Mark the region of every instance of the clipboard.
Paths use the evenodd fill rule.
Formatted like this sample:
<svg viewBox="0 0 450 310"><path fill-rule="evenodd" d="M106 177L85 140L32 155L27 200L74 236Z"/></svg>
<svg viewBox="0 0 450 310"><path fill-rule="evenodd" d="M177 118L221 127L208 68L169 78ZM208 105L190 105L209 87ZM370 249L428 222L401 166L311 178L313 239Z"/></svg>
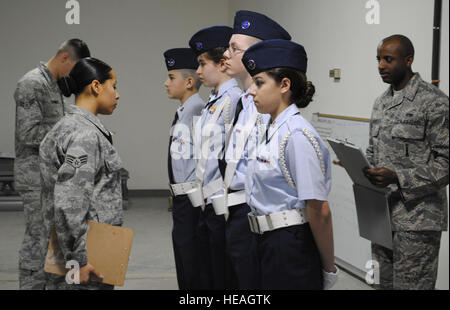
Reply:
<svg viewBox="0 0 450 310"><path fill-rule="evenodd" d="M364 173L364 169L371 166L365 155L360 148L346 141L342 141L330 138L327 140L351 179L354 183L353 188L360 236L384 247L392 250L392 231L388 198L389 198L389 190L377 187L368 180Z"/></svg>
<svg viewBox="0 0 450 310"><path fill-rule="evenodd" d="M103 281L97 278L91 273L90 277L90 281L98 282L118 286L123 286L124 284L132 244L135 232L131 229L100 223L88 221L89 229L87 235L87 244L88 260L91 265L104 276ZM50 240L48 250L45 261L44 271L50 273L64 276L69 271L65 267L65 262L63 254L58 244L55 231L53 231Z"/></svg>
<svg viewBox="0 0 450 310"><path fill-rule="evenodd" d="M372 167L363 152L360 148L346 141L341 141L336 139L328 138L327 140L341 163L354 184L358 184L379 192L386 192L386 190L375 186L368 180L364 173L364 169Z"/></svg>
<svg viewBox="0 0 450 310"><path fill-rule="evenodd" d="M353 187L355 199L359 230L360 236L384 247L392 250L392 230L390 218L390 212L388 204L388 193L377 192L360 185L354 183Z"/></svg>

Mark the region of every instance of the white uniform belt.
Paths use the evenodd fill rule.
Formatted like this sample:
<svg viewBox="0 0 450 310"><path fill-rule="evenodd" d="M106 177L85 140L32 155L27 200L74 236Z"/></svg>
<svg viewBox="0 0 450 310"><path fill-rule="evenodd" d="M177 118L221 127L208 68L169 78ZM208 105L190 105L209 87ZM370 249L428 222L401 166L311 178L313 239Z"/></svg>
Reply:
<svg viewBox="0 0 450 310"><path fill-rule="evenodd" d="M246 192L244 191L241 191L237 192L231 193L227 195L223 194L211 197L212 204L215 211L216 215L225 215L227 219L229 213L228 208L233 206L242 204L246 202Z"/></svg>
<svg viewBox="0 0 450 310"><path fill-rule="evenodd" d="M211 196L219 191L223 188L223 182L222 178L219 178L211 182L203 187L203 195L205 199Z"/></svg>
<svg viewBox="0 0 450 310"><path fill-rule="evenodd" d="M228 207L230 207L241 204L246 203L246 192L243 190L244 191L240 191L228 194Z"/></svg>
<svg viewBox="0 0 450 310"><path fill-rule="evenodd" d="M195 181L194 182L190 182L175 184L169 184L169 187L171 191L172 196L174 197L184 195L186 195L188 191L192 190L192 189L196 188L197 184Z"/></svg>
<svg viewBox="0 0 450 310"><path fill-rule="evenodd" d="M200 182L193 182L193 187L185 193L188 195L191 202L194 207L199 207L201 206L203 210L205 206L205 202L204 200L220 190L223 186L223 180L220 177L202 188Z"/></svg>
<svg viewBox="0 0 450 310"><path fill-rule="evenodd" d="M306 209L301 209L288 210L284 211L267 215L260 216L256 216L250 213L248 215L250 226L251 231L258 234L262 234L266 232L275 230L280 228L304 224L308 222L306 215Z"/></svg>

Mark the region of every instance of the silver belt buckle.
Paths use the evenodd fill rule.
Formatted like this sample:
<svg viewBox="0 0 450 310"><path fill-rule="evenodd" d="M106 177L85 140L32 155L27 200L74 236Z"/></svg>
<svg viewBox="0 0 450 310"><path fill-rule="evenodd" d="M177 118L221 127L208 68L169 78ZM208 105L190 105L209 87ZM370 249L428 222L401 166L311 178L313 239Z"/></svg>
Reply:
<svg viewBox="0 0 450 310"><path fill-rule="evenodd" d="M272 219L270 215L271 214L269 214L265 216L265 219L268 225L269 231L271 231L275 229L274 225L273 224Z"/></svg>
<svg viewBox="0 0 450 310"><path fill-rule="evenodd" d="M172 186L169 182L169 190L172 197L175 197L175 195L172 188Z"/></svg>
<svg viewBox="0 0 450 310"><path fill-rule="evenodd" d="M249 215L250 225L251 226L251 230L255 233L262 235L262 234L259 223L257 217L253 215Z"/></svg>
<svg viewBox="0 0 450 310"><path fill-rule="evenodd" d="M253 233L254 231L253 221L252 218L250 214L247 214L248 219L250 228L250 229Z"/></svg>

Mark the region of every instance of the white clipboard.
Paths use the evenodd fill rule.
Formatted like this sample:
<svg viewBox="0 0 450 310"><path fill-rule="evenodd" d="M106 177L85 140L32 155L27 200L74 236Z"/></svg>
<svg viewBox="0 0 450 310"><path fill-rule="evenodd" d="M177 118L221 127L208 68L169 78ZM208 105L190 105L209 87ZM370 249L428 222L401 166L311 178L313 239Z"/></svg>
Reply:
<svg viewBox="0 0 450 310"><path fill-rule="evenodd" d="M377 187L370 182L364 174L364 169L372 167L360 148L350 143L330 138L326 139L333 149L341 163L354 183L353 187L358 221L358 224L360 236L384 247L392 250L392 229L390 217L390 212L388 200L389 194L389 190Z"/></svg>
<svg viewBox="0 0 450 310"><path fill-rule="evenodd" d="M327 140L341 163L354 184L357 184L379 192L386 192L386 190L381 188L377 187L371 183L364 173L364 169L372 167L371 166L363 152L360 148L350 143L342 141L336 139L328 138Z"/></svg>

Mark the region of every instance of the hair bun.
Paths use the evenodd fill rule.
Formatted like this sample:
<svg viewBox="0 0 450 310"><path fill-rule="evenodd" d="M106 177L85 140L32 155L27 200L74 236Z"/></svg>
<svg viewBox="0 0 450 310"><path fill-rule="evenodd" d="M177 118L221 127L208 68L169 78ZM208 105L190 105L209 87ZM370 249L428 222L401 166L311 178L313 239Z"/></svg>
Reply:
<svg viewBox="0 0 450 310"><path fill-rule="evenodd" d="M310 99L308 100L313 101L313 99L312 99L315 94L315 88L314 84L310 81L307 81L306 90L306 96Z"/></svg>
<svg viewBox="0 0 450 310"><path fill-rule="evenodd" d="M61 78L57 81L57 83L61 91L65 97L69 97L77 91L77 85L74 79L69 75Z"/></svg>
<svg viewBox="0 0 450 310"><path fill-rule="evenodd" d="M313 99L315 92L315 87L311 81L307 81L305 85L304 86L303 93L301 99L294 103L300 108L306 108L313 100Z"/></svg>

